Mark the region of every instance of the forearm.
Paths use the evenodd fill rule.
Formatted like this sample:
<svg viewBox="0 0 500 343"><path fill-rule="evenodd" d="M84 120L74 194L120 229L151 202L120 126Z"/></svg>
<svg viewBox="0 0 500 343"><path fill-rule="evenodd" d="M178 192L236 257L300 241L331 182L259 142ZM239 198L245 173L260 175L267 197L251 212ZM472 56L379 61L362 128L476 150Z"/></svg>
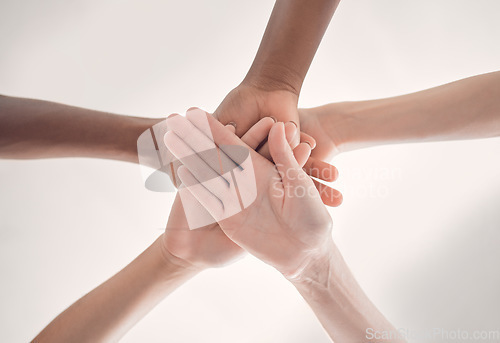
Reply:
<svg viewBox="0 0 500 343"><path fill-rule="evenodd" d="M24 159L66 157L92 157L137 162L137 139L142 132L159 121L161 119L153 119L125 116L90 110L51 102L30 99L0 96L0 158Z"/></svg>
<svg viewBox="0 0 500 343"><path fill-rule="evenodd" d="M350 150L362 147L384 144L412 142L484 138L500 136L500 72L494 72L461 80L426 90L406 95L384 99L350 103L346 103L347 111L339 117L324 115L326 130L336 135L341 150ZM327 105L323 112L328 113L328 107L333 105Z"/></svg>
<svg viewBox="0 0 500 343"><path fill-rule="evenodd" d="M255 59L245 81L265 90L285 90L290 91L298 95L307 72L312 60L334 12L340 0L312 0L308 1L298 0L277 0Z"/></svg>
<svg viewBox="0 0 500 343"><path fill-rule="evenodd" d="M356 343L371 342L369 332L392 332L396 336L396 331L386 318L382 315L368 298L359 286L333 242L329 242L321 256L310 263L302 273L291 281L313 310L321 323L334 342L351 342ZM396 338L387 342L404 342Z"/></svg>
<svg viewBox="0 0 500 343"><path fill-rule="evenodd" d="M35 338L33 342L93 342L116 341L121 337L141 318L166 296L179 286L197 273L197 271L170 261L162 247L161 236L130 264L110 279L76 302L56 318Z"/></svg>

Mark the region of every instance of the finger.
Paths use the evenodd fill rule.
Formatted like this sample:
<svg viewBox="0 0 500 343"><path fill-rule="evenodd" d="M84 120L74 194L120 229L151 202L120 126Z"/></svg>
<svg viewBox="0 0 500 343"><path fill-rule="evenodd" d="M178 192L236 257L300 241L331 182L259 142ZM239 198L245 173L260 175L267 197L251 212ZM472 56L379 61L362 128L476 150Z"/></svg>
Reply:
<svg viewBox="0 0 500 343"><path fill-rule="evenodd" d="M255 150L261 143L267 139L270 130L275 121L270 117L265 117L260 120L247 131L240 139L245 143L251 148Z"/></svg>
<svg viewBox="0 0 500 343"><path fill-rule="evenodd" d="M186 113L185 117L189 123L195 127L202 132L203 132L206 137L213 142L213 139L209 124L205 118L208 116L208 113L198 108L190 108ZM228 125L231 123L227 123Z"/></svg>
<svg viewBox="0 0 500 343"><path fill-rule="evenodd" d="M208 123L200 123L196 126L186 118L179 115L174 115L167 118L167 124L169 131L174 132L184 143L192 149L192 152L184 151L185 154L198 154L200 158L204 160L208 166L216 172L219 172L221 166L217 157L216 150L216 146L211 135ZM194 110L194 111L187 112L191 114L196 113L201 114L204 118L207 115L201 110ZM183 157L189 156L188 155L184 155Z"/></svg>
<svg viewBox="0 0 500 343"><path fill-rule="evenodd" d="M198 181L198 183L202 183L216 196L220 198L227 190L229 186L229 181L213 169L195 152L173 131L169 131L165 136L165 143L174 156L180 160L184 166L188 168ZM211 149L212 155L216 155L216 149ZM216 157L208 157L207 159L213 160ZM192 186L192 184L186 184L187 187ZM176 173L180 173L179 172L180 166ZM228 129L222 128L226 131Z"/></svg>
<svg viewBox="0 0 500 343"><path fill-rule="evenodd" d="M299 144L298 139L297 140L295 139L297 135L297 126L298 125L293 122L288 122L284 124L285 130L285 134L286 140L290 146L292 150Z"/></svg>
<svg viewBox="0 0 500 343"><path fill-rule="evenodd" d="M195 125L187 118L187 114L204 112L200 110L192 111L186 113L186 117L176 114L169 116L166 121L169 131L174 131L176 134L196 151L202 151L216 147L215 146L207 123L204 128L202 124Z"/></svg>
<svg viewBox="0 0 500 343"><path fill-rule="evenodd" d="M309 157L303 168L305 172L309 175L322 180L329 182L335 181L338 177L338 172L337 168L330 164L321 160L317 159L313 157Z"/></svg>
<svg viewBox="0 0 500 343"><path fill-rule="evenodd" d="M285 127L283 123L275 123L270 132L268 141L269 143L269 148L271 156L282 179L284 185L291 184L299 180L299 175L302 171L294 156L291 148L285 137Z"/></svg>
<svg viewBox="0 0 500 343"><path fill-rule="evenodd" d="M173 114L168 115L166 119L172 118L172 117L180 115L181 114L175 113L171 113Z"/></svg>
<svg viewBox="0 0 500 343"><path fill-rule="evenodd" d="M215 219L221 218L221 213L223 213L223 204L221 200L215 196L214 196L212 192L205 188L203 184L199 183L195 176L191 172L187 167L181 166L178 170L178 175L183 184L186 188L212 216Z"/></svg>
<svg viewBox="0 0 500 343"><path fill-rule="evenodd" d="M236 130L236 129L235 125L231 124L228 124L224 126L228 129L228 130L234 134L235 134Z"/></svg>
<svg viewBox="0 0 500 343"><path fill-rule="evenodd" d="M314 179L312 179L320 195L321 199L324 204L328 206L335 207L339 206L342 202L343 201L343 197L341 193L339 191L332 188Z"/></svg>
<svg viewBox="0 0 500 343"><path fill-rule="evenodd" d="M301 142L300 139L301 137L300 132L300 127L298 122L291 121L290 123L293 123L294 126L295 124L296 130L293 135L289 141L292 148L293 149Z"/></svg>
<svg viewBox="0 0 500 343"><path fill-rule="evenodd" d="M209 123L208 118L215 120L212 116L206 112L198 109L186 113L186 118L191 124L205 135L210 141L214 142L214 138L212 133L212 129ZM239 166L240 160L235 160L221 147L221 143L211 143L216 145L219 149L217 152L217 158L212 160L209 164L213 166L215 164L219 166L219 170L221 173L221 175ZM193 137L197 137L196 130L193 133ZM199 147L192 147L198 152ZM190 142L186 142L187 144L191 146ZM233 136L235 134L230 134Z"/></svg>
<svg viewBox="0 0 500 343"><path fill-rule="evenodd" d="M222 102L215 110L211 116L224 125L228 124L232 120L237 122L237 126L236 135L240 137L251 128L251 127L255 122L256 117L255 116L257 109L255 108L249 108L246 103L246 100L240 103L239 99L237 100L234 98L239 98L239 96L233 97L230 92L225 98Z"/></svg>
<svg viewBox="0 0 500 343"><path fill-rule="evenodd" d="M296 124L292 122L287 122L289 123L284 124L285 130L285 134L286 140L291 147L292 145L292 149L296 147L294 146L293 145L293 140L297 132L297 128ZM260 154L269 160L272 161L271 155L269 150L269 146L268 142L265 142L258 150L259 154Z"/></svg>
<svg viewBox="0 0 500 343"><path fill-rule="evenodd" d="M249 153L253 151L249 146L238 137L227 130L218 120L207 114L205 114L203 119L208 121L212 136L216 145L218 146L221 152L221 158L225 155L235 162L237 166L240 166L241 161L245 160ZM198 117L196 120L203 120Z"/></svg>
<svg viewBox="0 0 500 343"><path fill-rule="evenodd" d="M176 196L171 210L166 229L168 231L181 231L205 228L210 228L216 221L212 216L185 186L179 181L180 189Z"/></svg>
<svg viewBox="0 0 500 343"><path fill-rule="evenodd" d="M304 165L307 161L311 153L311 146L307 143L300 143L293 151L293 153L297 162L300 167L303 167Z"/></svg>
<svg viewBox="0 0 500 343"><path fill-rule="evenodd" d="M301 143L304 142L308 143L311 147L311 149L314 149L316 146L316 140L311 136L306 133L302 132L300 134L300 141Z"/></svg>
<svg viewBox="0 0 500 343"><path fill-rule="evenodd" d="M179 187L181 182L178 178L177 174L177 170L182 164L180 160L178 160L169 150L169 152L172 156L173 161L169 163L169 165L165 167L167 174L169 175L174 186L177 188Z"/></svg>

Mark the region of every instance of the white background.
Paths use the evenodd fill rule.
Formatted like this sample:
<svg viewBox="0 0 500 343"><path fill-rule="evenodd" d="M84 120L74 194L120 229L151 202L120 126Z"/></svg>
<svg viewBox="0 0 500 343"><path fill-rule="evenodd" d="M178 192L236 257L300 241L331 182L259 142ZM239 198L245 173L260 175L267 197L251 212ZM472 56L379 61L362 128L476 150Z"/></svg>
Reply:
<svg viewBox="0 0 500 343"><path fill-rule="evenodd" d="M500 275L498 264L500 257L500 139L404 145L368 149L341 155L333 161L342 174L336 186L343 191L345 199L343 206L332 210L335 239L366 293L396 326L411 329L428 328L500 330ZM252 62L273 5L273 0L123 1L33 1L0 1L0 94L37 98L123 114L160 117L195 105L213 111L228 91L240 82ZM162 233L174 194L148 192L143 186L138 166L106 160L68 159L34 161L0 160L0 342L23 342L31 339L57 314L128 263ZM415 91L500 68L500 1L432 0L346 0L341 3L319 49L302 90L300 105L308 108L330 102L385 97ZM194 278L164 301L125 336L123 342L328 342L327 336L300 296L279 274L254 258L249 257L225 269L209 270Z"/></svg>

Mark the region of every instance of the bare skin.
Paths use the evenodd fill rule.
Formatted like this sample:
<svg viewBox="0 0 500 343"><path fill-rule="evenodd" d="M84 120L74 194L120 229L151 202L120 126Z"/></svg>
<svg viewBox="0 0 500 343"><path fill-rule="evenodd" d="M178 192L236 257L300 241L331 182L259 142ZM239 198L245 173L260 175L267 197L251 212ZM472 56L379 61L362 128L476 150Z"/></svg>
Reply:
<svg viewBox="0 0 500 343"><path fill-rule="evenodd" d="M197 122L205 119L198 116L189 116L185 118L179 118L169 126L171 130L165 136L165 143L172 153L185 163L179 170L179 177L193 196L219 223L221 229L229 238L247 251L275 268L290 280L311 307L334 342L370 342L366 336L367 328L377 331L396 332L394 328L365 295L353 277L332 239L331 232L332 221L313 183L301 168L286 138L283 122L274 124L270 131L268 140L273 163L250 149L257 187L257 200L250 206L226 219L224 214L232 205L230 190L224 180L222 170L218 180L213 178L208 182L199 183L207 169L216 170L217 158L207 162L206 157L188 161L188 157L207 138L202 131L196 130ZM214 141L219 147L239 145L243 147L248 146L209 115L204 117L209 121ZM245 182L238 181L238 188L245 190ZM390 342L403 342L398 337ZM243 170L239 180L245 180Z"/></svg>
<svg viewBox="0 0 500 343"><path fill-rule="evenodd" d="M120 115L97 111L46 101L12 97L0 95L0 158L17 159L29 159L75 157L84 157L110 159L134 163L138 163L137 140L140 134L162 120L161 118L146 118ZM308 174L324 181L331 182L337 178L338 173L335 167L318 159L310 159L304 167ZM315 180L315 184L321 192L324 203L329 206L338 206L343 201L340 193L327 185ZM303 134L298 134L300 141L306 142L313 148L317 145L313 137ZM268 155L265 144L259 150L260 154Z"/></svg>
<svg viewBox="0 0 500 343"><path fill-rule="evenodd" d="M46 101L4 96L0 95L0 158L21 159L55 158L60 157L86 157L112 159L137 163L137 139L141 133L162 119L158 119L124 116L65 105Z"/></svg>
<svg viewBox="0 0 500 343"><path fill-rule="evenodd" d="M236 132L239 137L261 118L271 116L282 122L294 121L300 127L297 104L303 82L317 49L340 0L315 0L311 1L293 0L277 0L256 56L244 80L226 96L215 112L215 117L224 124L231 122L236 123ZM292 140L292 148L300 142L299 135Z"/></svg>
<svg viewBox="0 0 500 343"><path fill-rule="evenodd" d="M493 72L464 79L422 91L390 98L355 102L334 103L313 108L300 110L301 129L316 139L317 144L312 155L321 160L328 160L336 154L362 148L388 144L486 138L500 136L500 72Z"/></svg>
<svg viewBox="0 0 500 343"><path fill-rule="evenodd" d="M138 321L165 297L200 271L198 269L181 264L163 248L162 236L131 263L114 276L77 301L57 317L32 340L34 342L116 342Z"/></svg>
<svg viewBox="0 0 500 343"><path fill-rule="evenodd" d="M131 263L111 278L77 301L57 317L35 338L32 342L102 342L117 341L138 321L163 299L188 280L207 268L220 267L233 262L246 252L226 236L217 223L193 230L189 228L185 212L178 194L169 217L165 232L156 241ZM242 138L254 150L266 137L274 122L269 118L264 118L251 128ZM295 157L302 166L310 153L310 146L304 143L294 150ZM234 127L228 124L224 129L234 135ZM194 212L199 213L205 208L193 198L199 208Z"/></svg>
<svg viewBox="0 0 500 343"><path fill-rule="evenodd" d="M116 341L142 316L164 297L203 268L226 264L242 251L228 239L217 226L199 232L197 237L186 232L181 210L175 206L165 234L133 262L118 274L77 302L53 321L34 341ZM293 122L299 127L297 104L301 86L319 43L339 1L335 0L318 0L306 3L300 0L278 0L255 60L244 82L228 95L215 114L224 124L234 122L240 137L262 118L272 116L282 122ZM137 163L136 141L139 135L160 120L121 116L36 100L32 100L0 96L0 157L20 159L32 158L75 157L107 158ZM197 256L192 242L203 243L207 238L207 242L222 240L221 256L214 256L212 249L199 249L205 253ZM333 181L337 174L333 167L311 159L304 167L312 174L324 169L330 169L326 181ZM338 205L341 201L336 192L319 197L326 203ZM292 145L303 152L309 148L299 144L303 137L298 129ZM314 139L310 136L306 144L314 148ZM316 185L324 190L329 187Z"/></svg>

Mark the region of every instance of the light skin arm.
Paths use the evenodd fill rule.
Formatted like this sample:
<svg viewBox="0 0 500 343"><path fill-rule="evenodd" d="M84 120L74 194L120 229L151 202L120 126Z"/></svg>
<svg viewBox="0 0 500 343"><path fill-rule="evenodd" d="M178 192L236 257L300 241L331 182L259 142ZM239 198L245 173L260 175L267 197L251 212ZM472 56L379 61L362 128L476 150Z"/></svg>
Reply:
<svg viewBox="0 0 500 343"><path fill-rule="evenodd" d="M225 213L232 204L231 191L223 180L217 181L213 178L201 185L197 180L202 180L204 173L214 161L190 157L179 171L179 177L189 190L214 218L219 219L219 226L229 238L247 251L275 268L291 281L311 306L332 339L336 342L370 342L365 330L395 332L394 328L367 298L353 277L332 240L331 229L332 222L311 179L303 171L286 139L283 123L275 123L270 131L268 140L274 164L250 149L253 168L245 168L240 174L237 170L238 188L242 193L247 188L245 176L250 183L255 176L256 188L256 199L252 204L237 214L227 217ZM182 160L198 146L196 139L207 139L202 133L192 129L187 137L178 122L165 137L165 142L174 155ZM195 125L200 119L209 120L215 143L220 147L238 145L246 147L234 134L227 132L222 125L210 117L204 118L182 118L178 121L190 121ZM310 147L300 143L297 148L310 153Z"/></svg>
<svg viewBox="0 0 500 343"><path fill-rule="evenodd" d="M485 138L500 136L500 72L493 72L464 79L418 92L390 98L355 102L335 103L314 108L301 110L302 129L316 139L317 147L313 153L319 158L328 158L337 153L361 148L387 144Z"/></svg>
<svg viewBox="0 0 500 343"><path fill-rule="evenodd" d="M72 305L57 317L35 338L32 342L102 342L117 341L140 319L165 297L171 293L178 287L201 270L189 265L172 255L165 249L162 236L158 239L131 263L117 274Z"/></svg>
<svg viewBox="0 0 500 343"><path fill-rule="evenodd" d="M143 118L119 115L70 106L46 101L4 96L0 95L0 158L25 159L68 157L86 157L112 159L137 163L137 139L141 133L162 119Z"/></svg>
<svg viewBox="0 0 500 343"><path fill-rule="evenodd" d="M351 342L355 343L376 341L376 334L379 338L384 332L393 335L393 339L387 339L383 342L405 342L404 338L400 337L394 327L373 304L360 287L333 241L329 240L325 245L324 251L315 258L310 260L308 264L298 276L288 279L296 288L312 309L320 322L334 342Z"/></svg>

